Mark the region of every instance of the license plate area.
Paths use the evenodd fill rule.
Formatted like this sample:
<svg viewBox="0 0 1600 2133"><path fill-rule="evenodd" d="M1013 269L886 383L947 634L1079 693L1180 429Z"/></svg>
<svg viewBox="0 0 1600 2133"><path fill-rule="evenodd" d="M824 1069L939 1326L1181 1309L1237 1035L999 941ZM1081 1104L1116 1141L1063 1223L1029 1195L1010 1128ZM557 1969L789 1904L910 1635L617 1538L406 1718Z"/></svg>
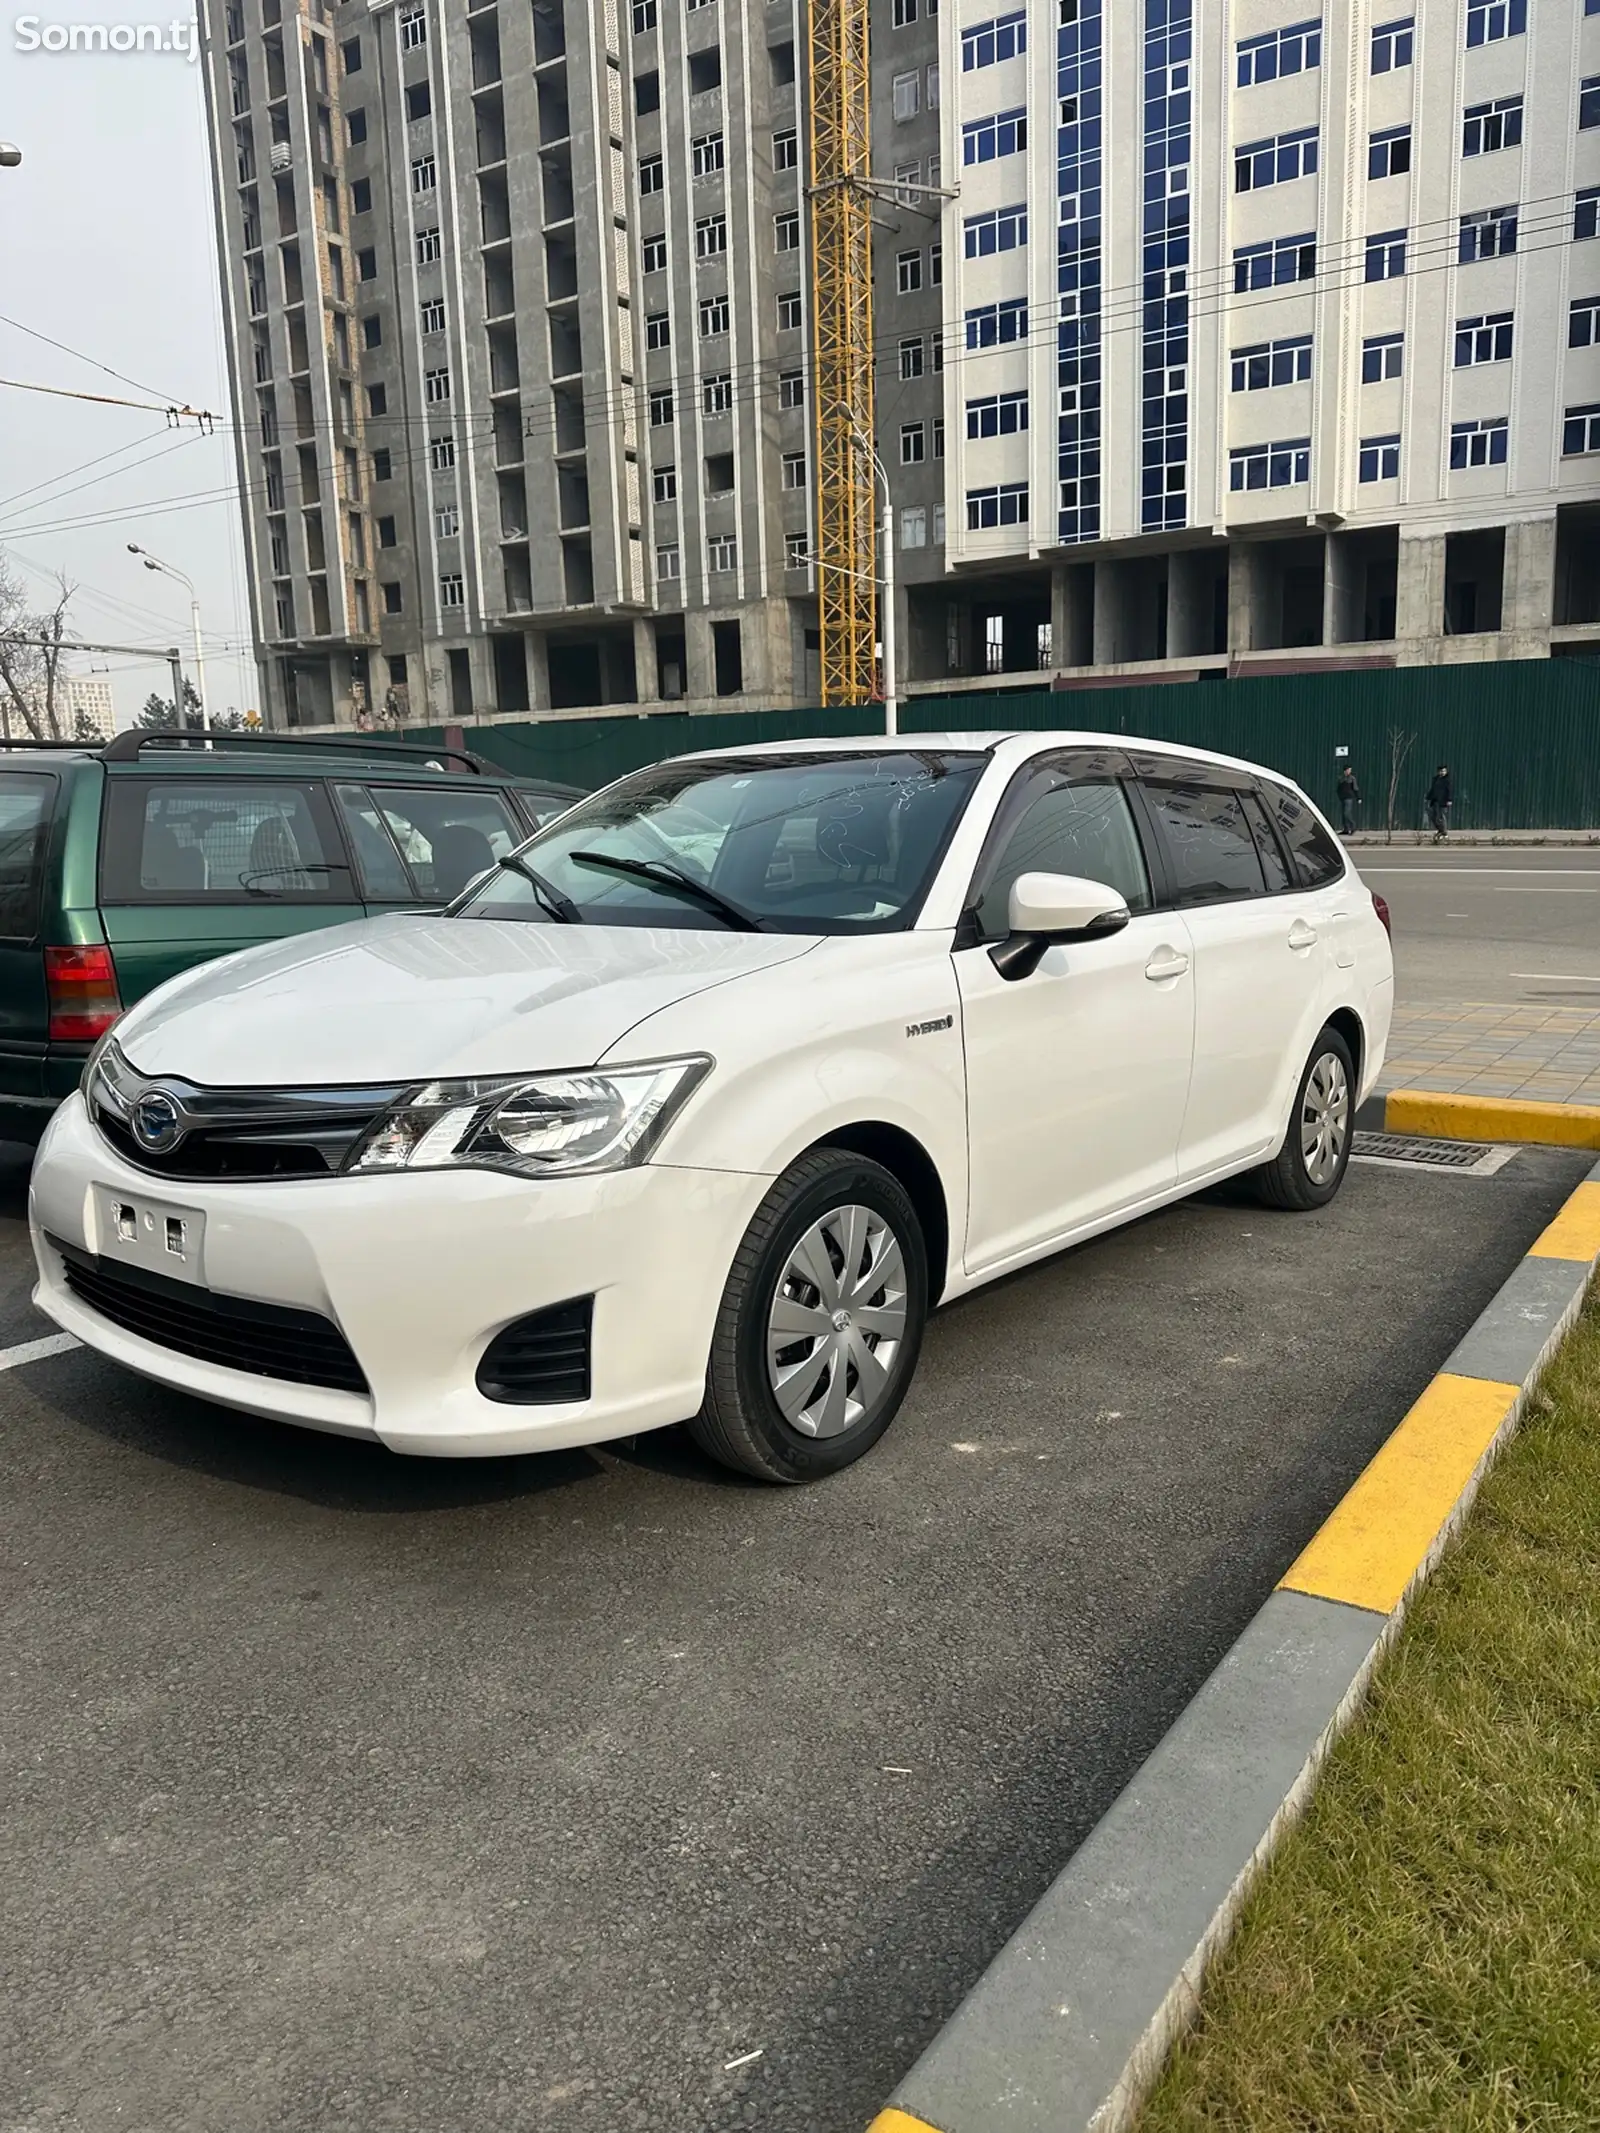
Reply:
<svg viewBox="0 0 1600 2133"><path fill-rule="evenodd" d="M204 1214L200 1211L97 1185L95 1190L99 1255L105 1260L132 1266L151 1274L204 1286Z"/></svg>

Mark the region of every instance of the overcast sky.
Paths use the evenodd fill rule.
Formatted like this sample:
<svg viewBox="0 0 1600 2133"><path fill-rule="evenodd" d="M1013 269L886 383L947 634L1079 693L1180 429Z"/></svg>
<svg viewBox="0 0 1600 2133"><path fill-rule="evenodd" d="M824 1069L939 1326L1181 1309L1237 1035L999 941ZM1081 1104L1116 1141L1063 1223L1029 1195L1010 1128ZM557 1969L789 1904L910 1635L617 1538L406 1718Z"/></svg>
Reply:
<svg viewBox="0 0 1600 2133"><path fill-rule="evenodd" d="M162 416L0 388L0 546L43 602L51 598L50 576L61 569L80 587L72 611L76 635L138 646L182 642L188 667L189 597L180 583L148 573L125 549L132 539L195 580L206 635L207 689L215 711L256 706L216 271L211 192L200 67L177 54L24 51L28 24L168 24L185 13L182 1L32 0L15 9L0 0L0 136L24 150L20 169L0 171L0 314L17 324L0 323L0 377L136 399L180 400L218 413L216 436L166 429ZM171 694L166 667L115 658L80 662L80 670L110 671L120 719L127 723L153 687ZM27 327L139 382L131 386L17 328Z"/></svg>

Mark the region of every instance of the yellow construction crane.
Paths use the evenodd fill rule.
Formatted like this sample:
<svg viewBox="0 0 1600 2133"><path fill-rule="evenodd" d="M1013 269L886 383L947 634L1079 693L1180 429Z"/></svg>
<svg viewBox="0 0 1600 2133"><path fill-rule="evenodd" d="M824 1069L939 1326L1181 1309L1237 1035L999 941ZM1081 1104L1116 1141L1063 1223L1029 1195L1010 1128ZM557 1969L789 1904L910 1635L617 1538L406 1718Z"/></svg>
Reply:
<svg viewBox="0 0 1600 2133"><path fill-rule="evenodd" d="M828 706L866 703L876 695L876 490L869 442L874 433L872 277L872 216L869 0L812 0L810 15L811 256L816 460L815 556L820 614L822 699Z"/></svg>

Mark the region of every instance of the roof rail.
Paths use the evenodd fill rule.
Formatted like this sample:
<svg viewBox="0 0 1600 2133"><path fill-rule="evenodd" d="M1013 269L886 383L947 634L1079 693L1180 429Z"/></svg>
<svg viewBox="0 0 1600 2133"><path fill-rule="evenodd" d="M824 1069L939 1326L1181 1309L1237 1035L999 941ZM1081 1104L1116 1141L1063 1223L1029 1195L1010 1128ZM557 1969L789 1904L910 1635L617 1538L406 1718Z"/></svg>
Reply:
<svg viewBox="0 0 1600 2133"><path fill-rule="evenodd" d="M36 738L29 736L0 738L0 753L21 749L75 751L83 753L96 753L100 745L97 741L65 738Z"/></svg>
<svg viewBox="0 0 1600 2133"><path fill-rule="evenodd" d="M353 736L316 737L282 733L247 734L236 732L133 728L119 734L98 753L103 761L116 763L137 762L144 748L242 753L281 747L316 753L345 753L366 757L393 755L424 763L448 759L462 765L475 774L493 773L495 768L469 751L430 744Z"/></svg>

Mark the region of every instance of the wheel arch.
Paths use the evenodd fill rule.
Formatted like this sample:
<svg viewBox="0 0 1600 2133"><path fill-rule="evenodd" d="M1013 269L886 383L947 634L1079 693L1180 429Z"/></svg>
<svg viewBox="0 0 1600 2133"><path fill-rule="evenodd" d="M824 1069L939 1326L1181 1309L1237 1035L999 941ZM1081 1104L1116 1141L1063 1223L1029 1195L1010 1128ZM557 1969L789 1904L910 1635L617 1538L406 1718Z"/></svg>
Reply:
<svg viewBox="0 0 1600 2133"><path fill-rule="evenodd" d="M1362 1085L1366 1051L1366 1033L1361 1019L1354 1009L1348 1006L1341 1006L1328 1014L1324 1025L1337 1031L1350 1049L1355 1070L1352 1091L1352 1105L1356 1100Z"/></svg>
<svg viewBox="0 0 1600 2133"><path fill-rule="evenodd" d="M922 1228L928 1254L930 1310L938 1304L949 1278L950 1218L944 1184L934 1160L919 1140L905 1129L881 1120L861 1120L829 1129L803 1153L834 1147L878 1163L895 1177L910 1198Z"/></svg>

